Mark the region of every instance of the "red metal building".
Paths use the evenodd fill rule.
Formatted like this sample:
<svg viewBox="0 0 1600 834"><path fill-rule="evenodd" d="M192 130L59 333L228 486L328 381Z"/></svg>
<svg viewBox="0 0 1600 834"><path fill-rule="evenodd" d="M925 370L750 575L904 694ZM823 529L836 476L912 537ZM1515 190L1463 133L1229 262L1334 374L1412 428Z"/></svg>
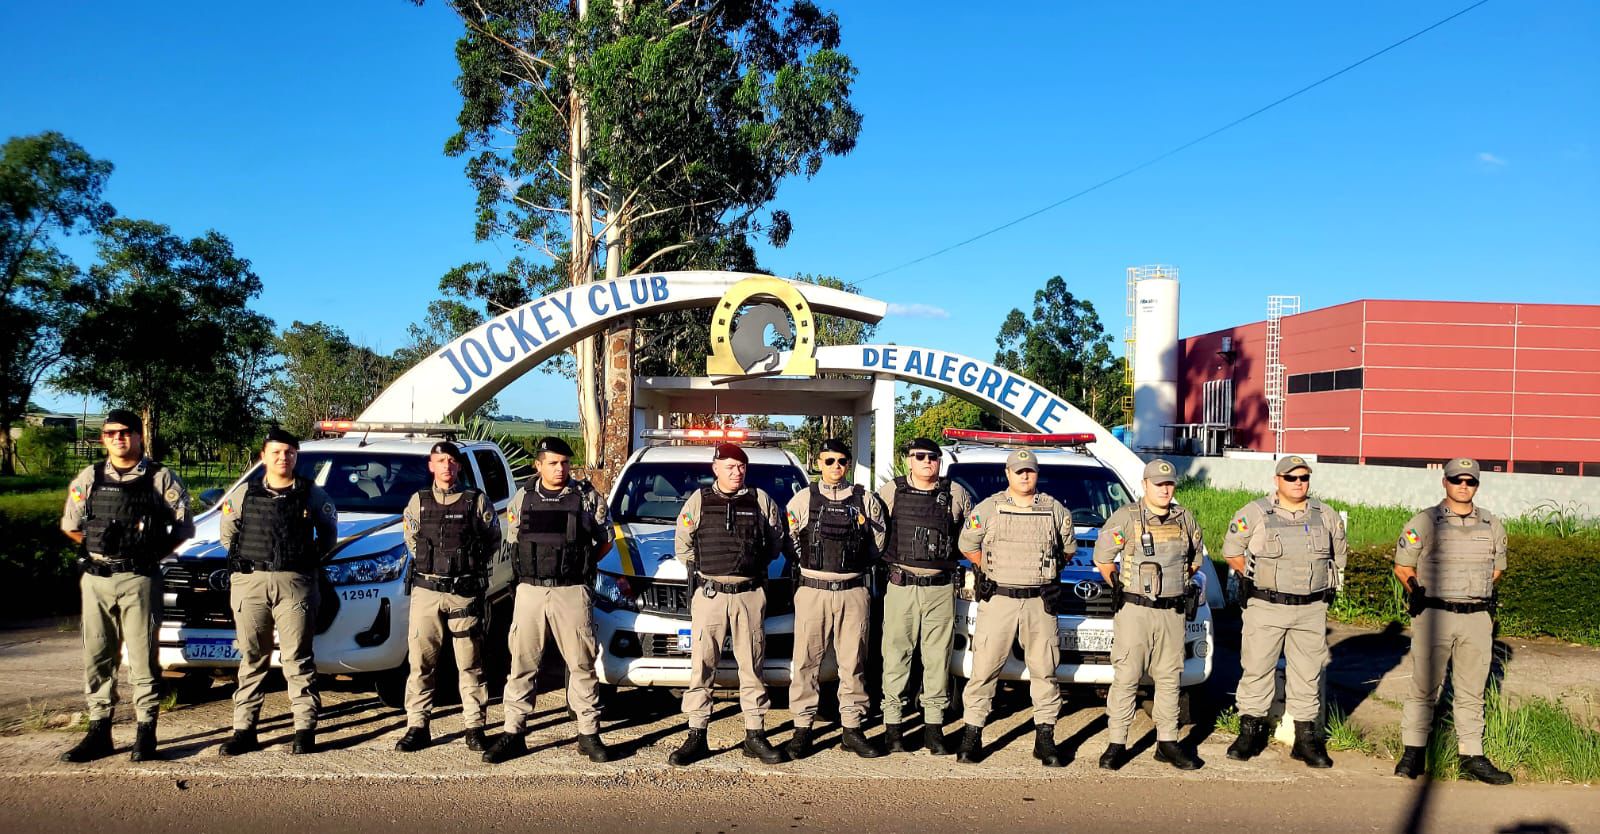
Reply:
<svg viewBox="0 0 1600 834"><path fill-rule="evenodd" d="M1361 300L1281 318L1280 360L1285 367L1284 449L1335 462L1422 466L1456 456L1474 456L1489 470L1600 476L1600 305L1507 304L1472 302ZM1257 322L1181 340L1177 422L1196 424L1204 421L1203 391L1208 380L1232 381L1231 447L1273 451L1266 396L1267 322Z"/></svg>

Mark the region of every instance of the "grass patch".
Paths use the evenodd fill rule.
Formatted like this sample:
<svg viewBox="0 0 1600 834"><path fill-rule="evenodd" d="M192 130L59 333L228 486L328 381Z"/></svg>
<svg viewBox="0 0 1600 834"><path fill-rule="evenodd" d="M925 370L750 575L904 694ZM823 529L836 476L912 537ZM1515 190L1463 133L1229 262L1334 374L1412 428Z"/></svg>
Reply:
<svg viewBox="0 0 1600 834"><path fill-rule="evenodd" d="M0 734L13 734L43 732L68 732L77 733L86 732L88 725L87 714L80 709L61 708L42 703L35 702L30 699L21 714L0 726Z"/></svg>
<svg viewBox="0 0 1600 834"><path fill-rule="evenodd" d="M1372 756L1379 747L1368 738L1366 733L1362 728L1348 720L1348 716L1335 704L1329 704L1326 719L1327 745L1331 751L1353 751Z"/></svg>
<svg viewBox="0 0 1600 834"><path fill-rule="evenodd" d="M1175 494L1177 501L1195 512L1201 524L1207 546L1214 559L1221 559L1223 537L1231 520L1244 505L1261 497L1263 493L1245 490L1212 488L1192 479L1179 484ZM1368 506L1314 496L1347 515L1346 534L1351 549L1394 543L1400 531L1417 510L1394 506Z"/></svg>
<svg viewBox="0 0 1600 834"><path fill-rule="evenodd" d="M1492 681L1486 695L1484 754L1500 768L1515 774L1519 779L1541 782L1591 783L1600 780L1600 733L1591 726L1592 716L1577 716L1565 703L1540 697L1523 698L1512 704ZM1458 744L1449 702L1438 705L1434 730L1429 739L1427 765L1430 776L1443 781L1461 778ZM1398 726L1386 727L1378 747L1392 759L1404 752Z"/></svg>
<svg viewBox="0 0 1600 834"><path fill-rule="evenodd" d="M1240 715L1236 706L1227 708L1218 714L1213 728L1217 731L1237 736L1240 732Z"/></svg>

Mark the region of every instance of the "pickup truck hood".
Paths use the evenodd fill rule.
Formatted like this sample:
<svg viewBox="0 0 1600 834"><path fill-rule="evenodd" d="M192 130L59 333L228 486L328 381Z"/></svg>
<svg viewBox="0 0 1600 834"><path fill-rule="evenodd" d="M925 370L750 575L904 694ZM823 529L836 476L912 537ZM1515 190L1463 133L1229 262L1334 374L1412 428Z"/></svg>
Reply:
<svg viewBox="0 0 1600 834"><path fill-rule="evenodd" d="M612 548L601 558L598 568L601 572L618 575L647 577L654 580L687 581L687 569L674 557L674 527L669 524L645 523L619 523L614 525L614 540ZM787 573L785 560L777 558L769 568L769 578L780 578Z"/></svg>
<svg viewBox="0 0 1600 834"><path fill-rule="evenodd" d="M397 514L353 513L340 512L338 520L339 542L335 557L366 555L389 549L403 541L400 528L401 516ZM219 540L221 513L213 507L195 519L195 535L177 548L177 559L184 560L221 558L227 555Z"/></svg>

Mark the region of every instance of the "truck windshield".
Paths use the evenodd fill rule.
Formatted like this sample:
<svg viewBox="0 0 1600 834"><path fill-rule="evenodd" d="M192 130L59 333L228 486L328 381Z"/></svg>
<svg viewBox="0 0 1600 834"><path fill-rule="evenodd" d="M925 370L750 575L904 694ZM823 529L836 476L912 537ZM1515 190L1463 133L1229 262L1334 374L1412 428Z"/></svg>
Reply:
<svg viewBox="0 0 1600 834"><path fill-rule="evenodd" d="M296 474L311 480L325 491L341 513L400 514L415 493L431 484L432 477L427 468L427 456L377 453L304 451L297 457ZM259 463L245 476L247 480L259 480L263 475ZM472 485L471 469L466 467L461 474L462 483Z"/></svg>
<svg viewBox="0 0 1600 834"><path fill-rule="evenodd" d="M660 463L638 463L626 469L623 481L615 492L610 510L613 522L674 524L683 504L693 492L713 484L715 478L706 463L664 462ZM797 467L771 464L750 464L747 470L746 485L762 489L782 508L794 494L808 486L805 476Z"/></svg>
<svg viewBox="0 0 1600 834"><path fill-rule="evenodd" d="M1089 466L1057 466L1041 466L1038 488L1070 509L1075 525L1099 527L1117 507L1132 501L1132 497L1112 472ZM953 463L946 474L969 491L974 505L1009 487L1002 463Z"/></svg>

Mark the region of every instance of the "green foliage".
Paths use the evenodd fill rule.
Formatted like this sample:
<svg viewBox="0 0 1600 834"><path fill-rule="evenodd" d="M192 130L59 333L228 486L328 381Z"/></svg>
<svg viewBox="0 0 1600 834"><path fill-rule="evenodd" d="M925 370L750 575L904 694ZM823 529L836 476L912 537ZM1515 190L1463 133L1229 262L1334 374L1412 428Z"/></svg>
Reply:
<svg viewBox="0 0 1600 834"><path fill-rule="evenodd" d="M1544 782L1568 781L1590 784L1600 778L1600 733L1592 727L1594 716L1576 716L1564 703L1540 697L1521 698L1514 702L1503 694L1492 678L1485 697L1485 730L1483 744L1485 755L1500 767L1525 779ZM1451 780L1460 779L1460 762L1452 711L1448 703L1441 703L1435 711L1435 727L1428 744L1427 765L1430 774L1434 779ZM1390 752L1396 756L1401 748L1396 739Z"/></svg>
<svg viewBox="0 0 1600 834"><path fill-rule="evenodd" d="M55 490L21 493L13 492L0 494L0 530L5 530L5 544L0 549L0 610L6 611L8 617L30 617L76 609L77 549L58 527L65 499L65 488Z"/></svg>
<svg viewBox="0 0 1600 834"><path fill-rule="evenodd" d="M1377 745L1369 739L1361 727L1349 721L1348 717L1336 703L1330 703L1327 708L1326 723L1327 745L1331 751L1354 751L1369 755L1376 753Z"/></svg>
<svg viewBox="0 0 1600 834"><path fill-rule="evenodd" d="M1214 727L1216 731L1236 736L1240 733L1241 726L1240 715L1236 706L1230 706L1219 713L1215 720Z"/></svg>
<svg viewBox="0 0 1600 834"><path fill-rule="evenodd" d="M1121 361L1111 355L1111 339L1105 332L1091 301L1073 296L1061 276L1053 276L1035 295L1031 318L1018 309L1010 311L997 336L996 365L1025 376L1072 403L1100 423L1110 424L1121 409L1121 401L1128 392Z"/></svg>
<svg viewBox="0 0 1600 834"><path fill-rule="evenodd" d="M1500 584L1499 627L1504 634L1546 634L1576 642L1600 645L1600 612L1590 599L1591 589L1600 588L1600 562L1591 543L1583 538L1557 538L1519 534L1510 536L1508 542L1508 566Z"/></svg>
<svg viewBox="0 0 1600 834"><path fill-rule="evenodd" d="M69 462L74 441L73 432L64 428L35 426L31 425L24 428L17 442L17 456L30 474L43 475L62 472Z"/></svg>
<svg viewBox="0 0 1600 834"><path fill-rule="evenodd" d="M942 444L946 442L943 432L946 428L981 429L999 430L1003 428L998 418L982 408L962 398L949 394L940 395L937 399L925 395L923 389L913 388L907 396L898 397L896 401L896 422L895 439L897 452L904 449L909 441L917 437L925 437Z"/></svg>
<svg viewBox="0 0 1600 834"><path fill-rule="evenodd" d="M285 428L302 436L309 436L318 420L351 419L360 414L399 371L391 359L352 342L341 328L321 322L307 323L296 321L276 339L276 349L283 359L269 386L278 422Z"/></svg>
<svg viewBox="0 0 1600 834"><path fill-rule="evenodd" d="M1558 502L1552 500L1539 505L1521 517L1505 520L1505 525L1509 534L1545 535L1563 538L1585 538L1593 542L1600 542L1600 519L1593 517L1586 506L1576 502Z"/></svg>

